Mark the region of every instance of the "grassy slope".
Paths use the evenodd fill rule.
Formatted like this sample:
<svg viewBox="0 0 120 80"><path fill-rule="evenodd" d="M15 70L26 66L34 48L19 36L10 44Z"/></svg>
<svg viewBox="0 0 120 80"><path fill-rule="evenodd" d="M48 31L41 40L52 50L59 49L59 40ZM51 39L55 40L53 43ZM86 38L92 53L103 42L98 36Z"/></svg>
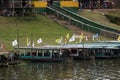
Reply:
<svg viewBox="0 0 120 80"><path fill-rule="evenodd" d="M102 11L96 10L92 11L88 10L83 10L83 12L79 14L85 17L94 21L97 21L99 23L107 26L110 27L117 29L119 29L120 31L120 25L117 25L110 22L108 18L106 18L105 14L111 14L115 16L119 16L120 18L119 12L120 14L120 11L113 11L115 12L112 11L110 12L106 10Z"/></svg>
<svg viewBox="0 0 120 80"><path fill-rule="evenodd" d="M20 46L26 46L27 41L27 37L28 37L30 41L31 39L36 43L34 44L38 46L37 42L35 41L41 37L43 40L43 45L46 44L56 44L55 41L55 39L61 37L59 36L63 36L64 37L67 33L71 33L72 36L72 31L58 24L53 21L48 19L43 16L39 15L35 16L37 17L1 17L0 15L0 43L4 43L5 45L5 49L12 49L12 45L11 42L15 39L17 38L17 26L19 31L19 36ZM85 10L79 14L94 21L97 21L99 23L104 24L111 27L112 26L114 28L120 29L120 26L115 24L110 23L108 19L103 15L102 16L103 12L99 11L91 11ZM115 15L119 13L113 14L112 12L112 15ZM118 14L117 16L119 16Z"/></svg>
<svg viewBox="0 0 120 80"><path fill-rule="evenodd" d="M43 44L55 44L55 39L61 37L59 36L63 36L64 37L67 33L71 33L72 34L71 30L68 29L58 24L51 20L40 15L35 16L37 17L1 17L0 15L0 43L4 43L5 45L5 49L12 49L12 44L11 42L15 39L17 38L17 28L18 26L18 30L19 36L20 46L26 46L27 40L27 36L30 41L31 39L36 43L34 44L38 46L37 41L40 37L43 39Z"/></svg>

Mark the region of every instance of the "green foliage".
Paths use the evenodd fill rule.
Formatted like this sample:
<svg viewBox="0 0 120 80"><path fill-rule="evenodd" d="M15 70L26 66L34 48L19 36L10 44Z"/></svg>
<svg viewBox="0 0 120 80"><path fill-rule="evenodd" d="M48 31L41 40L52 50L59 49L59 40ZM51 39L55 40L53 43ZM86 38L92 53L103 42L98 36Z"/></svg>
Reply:
<svg viewBox="0 0 120 80"><path fill-rule="evenodd" d="M110 21L110 22L114 23L118 25L120 25L120 17L116 17L111 15L106 15L106 16Z"/></svg>
<svg viewBox="0 0 120 80"><path fill-rule="evenodd" d="M111 22L115 24L120 25L120 14L119 16L120 11L115 12L114 10L113 12L109 12L109 14L106 14L106 16L110 21Z"/></svg>

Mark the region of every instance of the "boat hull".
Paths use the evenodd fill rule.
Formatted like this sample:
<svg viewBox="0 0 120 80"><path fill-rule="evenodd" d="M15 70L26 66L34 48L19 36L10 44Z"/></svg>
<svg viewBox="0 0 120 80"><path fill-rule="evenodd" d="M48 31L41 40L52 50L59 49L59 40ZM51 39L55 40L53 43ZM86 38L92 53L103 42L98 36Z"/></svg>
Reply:
<svg viewBox="0 0 120 80"><path fill-rule="evenodd" d="M26 56L22 56L18 59L20 59L24 61L28 61L41 62L55 62L64 61L66 59L62 58L51 58L45 57L47 58L36 57L38 58L34 57L29 57L28 59L28 55L26 58Z"/></svg>

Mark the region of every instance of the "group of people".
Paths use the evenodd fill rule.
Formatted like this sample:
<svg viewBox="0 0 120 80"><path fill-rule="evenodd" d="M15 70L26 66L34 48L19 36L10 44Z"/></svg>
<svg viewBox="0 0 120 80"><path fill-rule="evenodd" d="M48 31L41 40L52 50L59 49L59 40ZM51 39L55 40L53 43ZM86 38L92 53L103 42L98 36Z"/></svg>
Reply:
<svg viewBox="0 0 120 80"><path fill-rule="evenodd" d="M8 53L8 56L3 55L5 54L0 55L0 63L4 63L8 62L17 61L19 59L19 55L17 53L11 54L13 53Z"/></svg>
<svg viewBox="0 0 120 80"><path fill-rule="evenodd" d="M97 1L92 1L88 2L84 3L86 2L81 2L81 0L78 0L79 9L82 11L82 8L87 9L91 9L91 10L103 8L101 9L109 9L114 7L114 3L111 1L106 1L100 2L99 0Z"/></svg>

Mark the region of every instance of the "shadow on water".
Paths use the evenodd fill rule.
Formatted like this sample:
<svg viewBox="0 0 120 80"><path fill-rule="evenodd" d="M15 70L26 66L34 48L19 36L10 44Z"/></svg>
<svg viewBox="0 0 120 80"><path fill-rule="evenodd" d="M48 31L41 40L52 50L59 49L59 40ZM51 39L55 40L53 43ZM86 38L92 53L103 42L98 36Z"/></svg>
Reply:
<svg viewBox="0 0 120 80"><path fill-rule="evenodd" d="M4 68L0 68L0 80L105 80L103 79L112 80L120 80L120 59L116 60L116 59L114 60L97 60L83 61L79 61L63 62L58 62L60 63L54 62L47 62L31 63L32 62L24 63L19 65L11 66Z"/></svg>

